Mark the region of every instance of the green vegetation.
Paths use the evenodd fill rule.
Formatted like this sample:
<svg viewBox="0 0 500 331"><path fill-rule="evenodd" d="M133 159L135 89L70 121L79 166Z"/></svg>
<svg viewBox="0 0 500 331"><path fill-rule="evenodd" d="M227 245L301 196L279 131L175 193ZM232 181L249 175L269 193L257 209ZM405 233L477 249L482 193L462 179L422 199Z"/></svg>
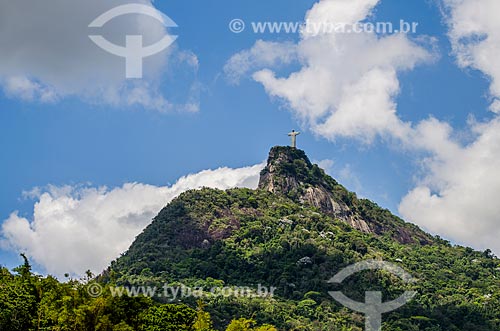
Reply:
<svg viewBox="0 0 500 331"><path fill-rule="evenodd" d="M160 304L144 296L113 296L110 291L111 285L99 284L87 277L78 281L72 280L62 284L52 277L42 277L34 275L26 258L24 265L15 269L15 274L11 274L6 268L0 268L0 331L34 331L42 330L67 331L213 331L210 314L203 310L203 306L200 301L196 309L183 304ZM253 329L242 329L235 327L240 320L236 320L229 325L227 330L276 330L269 326L265 326ZM91 286L97 286L102 290L102 294L95 298L89 294Z"/></svg>
<svg viewBox="0 0 500 331"><path fill-rule="evenodd" d="M419 292L416 299L395 312L384 315L384 330L394 331L399 330L498 330L500 326L500 262L488 252L477 252L469 248L454 246L439 238L433 238L433 245L403 244L393 240L390 233L381 236L358 231L344 223L320 212L315 208L296 203L287 197L259 190L235 189L224 191L208 189L185 192L163 209L153 222L137 239L125 255L113 262L109 270L100 277L102 281L130 285L157 284L181 282L188 285L205 287L234 285L255 287L259 284L277 287L275 298L206 298L206 310L213 316L215 327L220 329L229 323L228 317L252 316L260 324L270 323L280 330L363 330L364 317L341 306L328 295L328 291L340 289L355 300L363 301L365 290L382 290L386 300L397 298L406 287L392 276L381 272L364 272L350 278L341 286L332 286L326 282L344 267L356 262L369 259L379 259L400 265L419 280L410 288ZM193 299L186 298L184 303L194 306ZM375 212L378 217L384 217L384 213Z"/></svg>

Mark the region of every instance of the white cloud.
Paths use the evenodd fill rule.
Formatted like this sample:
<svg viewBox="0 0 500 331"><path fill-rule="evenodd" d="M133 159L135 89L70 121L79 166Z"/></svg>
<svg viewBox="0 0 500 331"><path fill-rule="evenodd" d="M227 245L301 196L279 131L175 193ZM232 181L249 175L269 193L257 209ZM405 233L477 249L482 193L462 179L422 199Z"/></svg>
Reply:
<svg viewBox="0 0 500 331"><path fill-rule="evenodd" d="M402 71L412 69L418 64L432 61L434 57L426 48L409 39L405 34L379 36L374 33L330 33L323 31L318 34L316 29L307 27L301 31L301 40L295 45L257 42L252 49L242 51L231 58L226 67L243 69L228 70L229 75L238 77L251 69L256 70L252 77L264 86L269 95L283 100L294 115L315 133L332 140L339 136L356 138L369 143L378 135L401 137L407 134L409 127L397 117L395 100L400 90L397 74ZM379 0L322 0L314 5L305 18L306 24L314 27L320 24L334 23L355 24L370 16ZM281 59L286 64L292 59L298 59L301 65L301 69L285 77L278 77L277 73L268 68ZM290 48L289 52L280 51L282 46Z"/></svg>
<svg viewBox="0 0 500 331"><path fill-rule="evenodd" d="M449 34L453 49L457 57L459 65L464 68L469 67L477 69L488 75L491 80L490 94L497 99L493 101L490 110L496 113L500 113L500 64L497 60L500 53L500 21L497 14L500 12L500 2L496 0L443 0L446 8L447 22L450 28Z"/></svg>
<svg viewBox="0 0 500 331"><path fill-rule="evenodd" d="M159 22L145 15L124 15L109 22L102 28L97 29L87 27L97 16L125 2L118 0L102 1L98 0L78 1L54 0L39 1L19 0L0 2L0 17L3 27L0 32L0 86L8 97L37 102L52 102L65 97L76 96L90 103L101 103L124 107L138 106L161 111L175 110L178 106L167 101L160 91L162 85L162 73L182 66L182 70L196 72L197 68L197 60L194 54L177 50L175 44L158 54L144 59L144 80L125 80L125 59L108 53L97 46L87 36L92 33L101 34L112 43L123 45L125 41L125 35L131 34L144 35L144 45L154 44L168 34L164 26ZM152 0L135 0L134 3L152 6ZM128 97L131 93L137 96L133 98Z"/></svg>
<svg viewBox="0 0 500 331"><path fill-rule="evenodd" d="M186 190L203 187L210 187L224 189L235 187L257 188L259 173L265 164L260 164L255 166L235 169L225 168L214 170L206 170L199 173L180 178L173 186L161 187L137 183L129 183L115 189L84 187L49 187L44 190L38 189L25 193L26 196L37 197L32 220L19 216L15 211L3 224L1 230L3 246L17 252L25 252L37 263L44 267L47 272L61 277L66 272L76 275L82 275L88 268L95 273L100 273L114 259L127 250L134 239L151 221L154 216L172 199Z"/></svg>
<svg viewBox="0 0 500 331"><path fill-rule="evenodd" d="M424 121L414 130L412 140L418 146L432 153L422 162L424 174L416 186L402 200L399 209L404 217L436 233L460 243L483 249L490 248L500 255L500 245L498 239L500 235L500 227L498 197L500 193L500 177L498 171L500 164L500 120L496 115L491 121L483 123L469 122L469 128L473 142L463 144L453 136L458 134L448 124L432 120ZM494 16L500 9L500 3L495 0L444 0L446 18L449 28L449 35L458 64L463 68L473 68L481 71L491 79L490 93L493 98L490 110L498 114L500 110L500 68L497 60L500 56L500 21Z"/></svg>
<svg viewBox="0 0 500 331"><path fill-rule="evenodd" d="M317 23L321 23L325 22L330 23L353 23L361 21L371 14L374 7L378 4L380 0L322 0L314 5L307 15L307 19L311 22Z"/></svg>
<svg viewBox="0 0 500 331"><path fill-rule="evenodd" d="M257 67L276 66L292 63L297 57L295 44L288 42L283 43L275 42L269 42L258 40L252 48L247 50L244 50L232 56L224 67L224 74L231 84L238 84L242 78Z"/></svg>
<svg viewBox="0 0 500 331"><path fill-rule="evenodd" d="M36 99L40 100L42 102L53 102L57 100L57 97L53 89L47 87L34 81L30 80L25 77L21 76L12 76L7 78L3 84L5 93L10 97L14 97L26 101L32 101Z"/></svg>
<svg viewBox="0 0 500 331"><path fill-rule="evenodd" d="M403 217L426 228L434 233L439 234L457 242L483 249L490 248L500 255L500 244L498 240L500 233L498 196L500 192L500 177L497 172L500 167L500 118L485 124L474 124L472 128L479 136L474 142L466 146L462 146L449 136L452 132L439 131L444 135L428 140L437 144L433 156L425 160L424 166L426 173L418 185L405 196L400 205L399 210Z"/></svg>
<svg viewBox="0 0 500 331"><path fill-rule="evenodd" d="M398 117L396 113L396 106L394 99L397 95L399 91L399 83L396 74L393 70L385 70L375 69L365 74L358 82L346 88L346 89L339 101L337 111L333 112L324 122L315 126L313 130L326 137L332 139L338 135L346 137L359 138L367 142L371 141L379 134L383 135L386 134L399 138L405 137L408 133L409 129L409 125L402 122Z"/></svg>

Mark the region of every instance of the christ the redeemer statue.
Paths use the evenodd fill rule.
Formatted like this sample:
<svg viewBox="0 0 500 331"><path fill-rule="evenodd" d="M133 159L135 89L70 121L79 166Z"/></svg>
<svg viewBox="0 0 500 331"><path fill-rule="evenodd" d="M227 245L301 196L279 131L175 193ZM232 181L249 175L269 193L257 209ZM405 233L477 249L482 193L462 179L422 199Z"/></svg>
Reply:
<svg viewBox="0 0 500 331"><path fill-rule="evenodd" d="M291 137L291 147L296 148L296 136L300 134L300 132L297 132L294 130L287 135Z"/></svg>

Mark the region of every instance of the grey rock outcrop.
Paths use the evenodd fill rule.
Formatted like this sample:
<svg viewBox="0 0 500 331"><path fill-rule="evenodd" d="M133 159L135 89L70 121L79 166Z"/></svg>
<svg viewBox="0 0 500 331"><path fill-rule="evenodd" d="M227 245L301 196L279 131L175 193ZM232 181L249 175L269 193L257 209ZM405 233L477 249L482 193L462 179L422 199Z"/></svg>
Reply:
<svg viewBox="0 0 500 331"><path fill-rule="evenodd" d="M311 163L304 151L291 147L275 146L270 151L266 167L262 170L258 188L277 194L283 194L295 201L316 207L322 212L343 221L359 231L381 235L388 232L397 240L402 243L410 243L419 242L423 244L430 242L429 237L376 205L357 198L355 194L347 190L316 165ZM370 217L365 209L370 212L376 209L383 217ZM395 222L387 222L384 218L392 218Z"/></svg>

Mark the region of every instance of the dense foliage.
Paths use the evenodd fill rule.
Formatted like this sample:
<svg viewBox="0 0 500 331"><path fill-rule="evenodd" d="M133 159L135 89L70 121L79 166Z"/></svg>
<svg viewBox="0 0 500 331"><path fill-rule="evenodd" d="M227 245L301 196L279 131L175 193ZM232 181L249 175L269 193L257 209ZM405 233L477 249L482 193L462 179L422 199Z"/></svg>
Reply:
<svg viewBox="0 0 500 331"><path fill-rule="evenodd" d="M363 330L363 316L340 306L327 294L333 287L326 282L344 267L361 260L376 259L397 263L419 280L411 287L419 293L414 301L400 309L384 316L384 330L462 330L498 330L500 326L500 262L488 251L483 253L467 248L454 246L436 237L432 245L404 245L393 240L390 234L378 236L361 232L310 207L295 203L288 198L259 190L235 189L226 191L203 189L184 193L162 210L153 223L137 239L126 254L113 263L102 279L123 284L156 284L180 282L192 286L236 285L256 287L260 284L278 287L274 298L207 298L206 308L213 316L217 327L228 324L228 316L253 316L259 323L270 323L283 330ZM394 277L381 272L373 273L366 272L348 279L341 289L357 301L363 301L365 290L382 290L387 298L398 297L406 287ZM194 304L191 298L185 298L186 304ZM375 217L385 217L382 211Z"/></svg>
<svg viewBox="0 0 500 331"><path fill-rule="evenodd" d="M14 275L4 268L0 268L0 331L33 331L43 330L66 331L214 331L210 314L204 311L201 301L194 308L183 304L159 304L144 296L121 296L113 295L111 284L101 284L97 283L89 277L79 280L70 280L64 283L59 283L54 277L42 277L33 274L26 258L24 265L15 269ZM227 330L237 331L264 330L270 331L277 330L270 326L253 327L256 323L251 319L238 318L228 324ZM99 291L95 292L96 287Z"/></svg>

